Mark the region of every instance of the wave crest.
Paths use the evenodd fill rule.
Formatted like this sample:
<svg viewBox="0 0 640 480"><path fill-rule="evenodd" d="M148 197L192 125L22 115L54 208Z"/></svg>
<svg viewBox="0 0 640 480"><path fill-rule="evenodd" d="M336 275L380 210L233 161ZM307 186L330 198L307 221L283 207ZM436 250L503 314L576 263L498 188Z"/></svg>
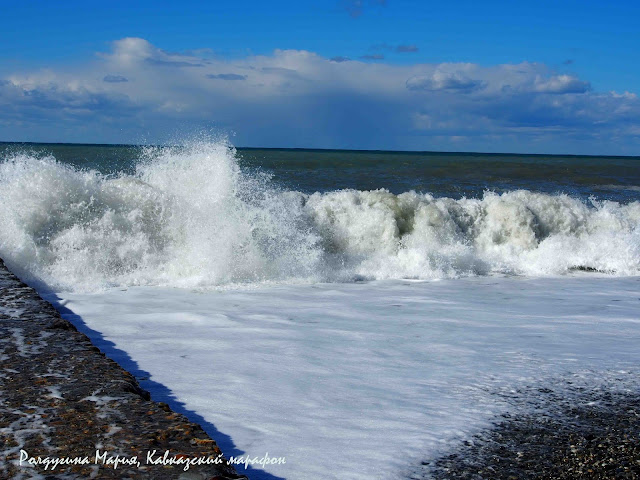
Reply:
<svg viewBox="0 0 640 480"><path fill-rule="evenodd" d="M274 188L267 176L242 172L234 148L224 143L202 143L180 148L146 150L134 175L105 176L95 171L78 171L51 158L17 153L0 164L0 254L18 274L58 289L91 290L108 286L142 285L205 286L272 281L346 281L354 279L416 278L427 279L498 273L534 275L557 275L580 269L630 276L640 273L640 203L583 202L565 195L550 195L523 190L500 194L486 192L482 198L457 200L410 192L394 195L385 190L367 191L346 190L308 195Z"/></svg>

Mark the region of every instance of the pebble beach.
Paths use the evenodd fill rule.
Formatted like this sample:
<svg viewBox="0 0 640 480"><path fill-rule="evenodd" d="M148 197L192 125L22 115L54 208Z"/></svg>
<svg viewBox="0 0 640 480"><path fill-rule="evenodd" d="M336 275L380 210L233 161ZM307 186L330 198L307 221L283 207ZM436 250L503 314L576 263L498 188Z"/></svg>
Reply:
<svg viewBox="0 0 640 480"><path fill-rule="evenodd" d="M0 262L0 318L2 371L0 377L0 477L9 479L48 478L80 479L84 478L197 479L233 480L245 478L228 465L216 443L197 425L171 410L168 405L152 401L133 376L107 357L31 288L20 281ZM187 466L187 459L195 463Z"/></svg>

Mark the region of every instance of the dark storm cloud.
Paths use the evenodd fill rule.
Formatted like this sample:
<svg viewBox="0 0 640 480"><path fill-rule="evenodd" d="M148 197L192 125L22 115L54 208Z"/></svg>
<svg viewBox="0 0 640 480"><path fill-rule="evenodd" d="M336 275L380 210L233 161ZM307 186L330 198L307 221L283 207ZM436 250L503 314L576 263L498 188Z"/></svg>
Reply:
<svg viewBox="0 0 640 480"><path fill-rule="evenodd" d="M168 67L204 67L204 64L200 63L193 63L186 61L179 61L165 60L154 58L146 58L145 61L147 63L155 66Z"/></svg>
<svg viewBox="0 0 640 480"><path fill-rule="evenodd" d="M139 106L135 105L128 96L119 93L97 92L82 88L71 89L50 83L34 87L25 88L19 85L8 82L0 87L0 106L4 105L4 113L11 113L15 118L28 119L46 119L60 121L73 121L90 117L104 117L119 118L129 116L140 110Z"/></svg>
<svg viewBox="0 0 640 480"><path fill-rule="evenodd" d="M247 79L247 75L243 75L231 73L222 73L220 74L209 74L205 76L208 78L213 79L217 79L231 81L240 81L245 80Z"/></svg>
<svg viewBox="0 0 640 480"><path fill-rule="evenodd" d="M385 58L383 54L365 54L367 55L363 55L359 58L363 59L368 60L382 60Z"/></svg>
<svg viewBox="0 0 640 480"><path fill-rule="evenodd" d="M111 83L121 83L128 82L128 80L126 77L119 75L106 75L103 79L104 82Z"/></svg>
<svg viewBox="0 0 640 480"><path fill-rule="evenodd" d="M412 45L398 45L395 49L396 52L401 53L413 53L418 52L419 48L415 45L411 44Z"/></svg>
<svg viewBox="0 0 640 480"><path fill-rule="evenodd" d="M369 46L369 50L374 51L381 51L401 53L415 53L419 51L419 49L416 45L412 44L403 44L395 46L385 43L381 44L375 44L370 47Z"/></svg>
<svg viewBox="0 0 640 480"><path fill-rule="evenodd" d="M435 72L432 76L426 77L421 77L417 76L408 79L405 84L407 89L413 91L446 91L462 93L470 93L484 88L486 84L482 80L469 78L466 76L457 72L448 74L439 72Z"/></svg>

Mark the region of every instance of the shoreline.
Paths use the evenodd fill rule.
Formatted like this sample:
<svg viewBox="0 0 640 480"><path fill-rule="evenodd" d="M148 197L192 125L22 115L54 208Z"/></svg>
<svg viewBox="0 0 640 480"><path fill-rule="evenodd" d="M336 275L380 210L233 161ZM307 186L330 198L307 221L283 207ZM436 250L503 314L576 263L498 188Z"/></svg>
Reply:
<svg viewBox="0 0 640 480"><path fill-rule="evenodd" d="M199 425L174 412L164 403L151 401L133 375L108 358L50 304L12 274L0 260L0 355L4 363L0 376L0 437L5 448L0 451L0 477L19 479L53 474L76 478L164 478L233 480L247 478L226 465L193 465L186 473L182 464L172 466L145 462L150 451L158 451L152 458L160 459L167 450L169 457L181 459L217 458L221 453L217 445ZM589 381L566 378L508 392L494 392L508 398L511 407L494 421L492 426L473 435L453 449L418 466L406 478L423 480L478 479L640 479L640 399L637 372L617 372L612 381ZM53 471L44 464L28 467L17 467L23 450L33 459L38 457L63 460ZM85 465L64 465L64 459L79 459L90 458ZM126 463L135 455L141 464Z"/></svg>
<svg viewBox="0 0 640 480"><path fill-rule="evenodd" d="M636 373L626 372L627 378L621 373L617 382L607 382L603 385L594 385L593 379L589 382L576 382L568 379L547 387L527 387L508 394L514 406L493 421L493 425L471 436L451 451L430 461L423 462L420 469L408 478L419 480L479 480L483 479L502 480L537 479L580 480L640 479L640 398ZM619 388L626 383L632 388Z"/></svg>
<svg viewBox="0 0 640 480"><path fill-rule="evenodd" d="M19 479L53 475L68 478L98 478L209 479L226 480L247 479L227 463L215 441L208 436L200 425L190 422L184 415L173 412L167 404L151 400L149 393L141 388L134 376L107 357L32 288L20 281L0 260L0 357L3 361L0 376L0 438L3 446L0 450L0 477Z"/></svg>

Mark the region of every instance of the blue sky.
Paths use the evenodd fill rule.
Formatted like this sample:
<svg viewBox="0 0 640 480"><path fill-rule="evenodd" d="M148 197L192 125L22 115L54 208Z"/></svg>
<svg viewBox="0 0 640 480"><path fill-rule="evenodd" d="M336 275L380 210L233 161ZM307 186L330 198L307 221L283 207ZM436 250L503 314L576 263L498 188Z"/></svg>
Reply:
<svg viewBox="0 0 640 480"><path fill-rule="evenodd" d="M0 141L153 142L171 141L203 129L228 133L238 146L260 146L622 154L640 155L640 32L640 3L620 1L610 4L600 1L474 2L468 1L438 2L386 0L285 2L236 2L133 2L4 2L0 47Z"/></svg>

